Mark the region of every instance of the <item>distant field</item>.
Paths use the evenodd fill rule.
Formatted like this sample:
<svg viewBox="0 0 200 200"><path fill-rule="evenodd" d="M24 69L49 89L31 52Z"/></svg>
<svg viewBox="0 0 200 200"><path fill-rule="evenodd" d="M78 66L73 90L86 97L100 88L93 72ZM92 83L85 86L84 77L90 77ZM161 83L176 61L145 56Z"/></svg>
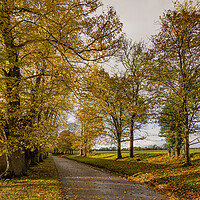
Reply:
<svg viewBox="0 0 200 200"><path fill-rule="evenodd" d="M167 150L142 150L138 151L134 151L134 153L160 153L167 154ZM89 154L94 154L95 152L95 154L110 153L115 153L116 155L117 151L103 151L93 150L95 151L91 151L93 152ZM190 149L191 154L192 153L196 152L200 152L200 147L199 149L195 148L197 149ZM74 151L75 156L76 155L79 154L79 151ZM122 155L124 153L129 153L129 151L122 151Z"/></svg>
<svg viewBox="0 0 200 200"><path fill-rule="evenodd" d="M167 150L142 150L138 151L134 151L134 153L145 153L149 152L154 153L167 153ZM97 153L97 154L101 153L99 154L104 153L117 153L117 151L98 151L94 150L93 152ZM129 153L129 151L122 151L122 153Z"/></svg>
<svg viewBox="0 0 200 200"><path fill-rule="evenodd" d="M167 150L141 150L139 151L133 151L136 153L167 153ZM113 153L117 153L117 151L101 151L96 150L92 151L98 153L96 154L101 153L111 153L112 152ZM190 149L191 154L193 152L200 152L200 147L199 149L197 148L195 149ZM130 151L122 151L122 153L127 153Z"/></svg>
<svg viewBox="0 0 200 200"><path fill-rule="evenodd" d="M92 153L89 157L81 157L77 155L62 156L72 159L88 164L102 168L106 169L119 175L130 181L136 181L141 183L145 183L157 190L167 195L171 199L182 199L184 200L193 199L197 200L200 199L200 149L192 149L191 154L192 166L188 167L185 167L183 158L167 157L167 151L151 151L153 150L141 151L135 152L135 158L129 158L129 152L123 152L122 154L123 158L116 160L117 157L116 152L101 152L97 151Z"/></svg>

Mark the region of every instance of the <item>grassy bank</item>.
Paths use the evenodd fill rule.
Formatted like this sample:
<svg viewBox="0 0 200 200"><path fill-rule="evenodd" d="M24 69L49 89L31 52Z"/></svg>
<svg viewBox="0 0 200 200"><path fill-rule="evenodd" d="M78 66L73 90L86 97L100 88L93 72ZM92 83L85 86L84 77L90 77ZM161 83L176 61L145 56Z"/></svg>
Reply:
<svg viewBox="0 0 200 200"><path fill-rule="evenodd" d="M11 180L8 179L3 181L1 179L0 184L0 199L5 200L9 199L10 200L20 200L29 199L34 200L38 199L45 200L49 200L62 199L61 196L61 189L60 184L58 180L56 168L52 158L48 157L44 162L42 162L35 166L31 167L27 173L27 175L20 178L15 178Z"/></svg>
<svg viewBox="0 0 200 200"><path fill-rule="evenodd" d="M142 183L146 183L151 186L163 193L169 196L170 199L200 199L200 151L192 151L191 155L192 165L193 166L187 167L184 166L184 160L180 158L173 157L169 158L166 153L152 152L141 152L136 153L134 158L129 158L127 153L123 153L123 159L116 160L116 153L101 153L87 157L82 157L75 155L65 156L65 157L96 166L106 169L115 173L122 176L128 180L132 181L136 181Z"/></svg>

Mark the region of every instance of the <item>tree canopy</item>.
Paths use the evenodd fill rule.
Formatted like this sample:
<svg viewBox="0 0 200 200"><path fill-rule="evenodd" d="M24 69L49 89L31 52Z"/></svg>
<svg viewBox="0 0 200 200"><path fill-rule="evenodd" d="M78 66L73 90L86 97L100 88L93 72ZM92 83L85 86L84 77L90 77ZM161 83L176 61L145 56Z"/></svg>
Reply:
<svg viewBox="0 0 200 200"><path fill-rule="evenodd" d="M1 1L0 8L0 60L1 64L0 73L1 84L0 89L1 100L0 104L1 110L1 136L3 143L6 147L6 153L9 159L10 164L9 173L15 175L19 175L23 173L25 167L22 167L25 162L25 151L38 151L43 144L42 141L49 141L54 134L54 130L58 127L58 118L63 108L67 108L70 104L68 100L75 83L76 75L80 70L83 64L88 61L102 61L114 54L120 45L121 24L114 9L110 7L107 12L104 12L98 15L94 13L102 5L99 0L67 1L60 0L52 1L47 0L41 1L26 1L22 0L16 1L10 0L8 1ZM16 162L15 154L19 155L20 158Z"/></svg>
<svg viewBox="0 0 200 200"><path fill-rule="evenodd" d="M152 36L153 47L151 52L152 54L152 62L150 66L151 74L151 80L156 82L159 89L158 91L161 98L166 100L172 97L174 109L178 110L181 120L180 122L182 135L184 139L185 159L186 164L190 166L189 145L189 134L193 133L198 129L199 113L199 90L200 82L199 64L200 44L199 35L200 31L199 22L200 18L198 5L193 2L184 1L184 4L179 3L175 4L175 9L166 11L160 19L161 23L161 31L156 35Z"/></svg>

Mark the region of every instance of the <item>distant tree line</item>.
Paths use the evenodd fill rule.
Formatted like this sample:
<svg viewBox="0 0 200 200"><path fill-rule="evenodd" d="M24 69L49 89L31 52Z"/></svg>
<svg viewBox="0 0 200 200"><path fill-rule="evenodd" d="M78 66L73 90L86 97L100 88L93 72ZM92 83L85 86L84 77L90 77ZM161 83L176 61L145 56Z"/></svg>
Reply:
<svg viewBox="0 0 200 200"><path fill-rule="evenodd" d="M150 150L167 150L167 146L165 145L159 146L155 145L151 145L151 146L144 147L140 147L140 146L138 147L134 147L134 149L133 147L134 151ZM93 151L117 151L117 148L115 147L100 147L102 148L94 149L93 147ZM122 151L130 151L130 148L122 148Z"/></svg>
<svg viewBox="0 0 200 200"><path fill-rule="evenodd" d="M120 46L121 31L122 25L117 16L115 10L111 7L100 14L94 14L102 4L100 0L84 0L80 1L68 0L60 0L50 1L48 0L18 1L9 0L0 2L0 61L1 65L0 70L0 146L2 146L0 154L6 156L7 166L5 171L0 177L13 177L23 175L33 160L41 154L52 149L56 144L57 131L62 124L64 114L70 110L73 106L72 92L78 92L77 76L81 77L84 66L88 66L89 63L93 64L98 61L103 62L114 54Z"/></svg>

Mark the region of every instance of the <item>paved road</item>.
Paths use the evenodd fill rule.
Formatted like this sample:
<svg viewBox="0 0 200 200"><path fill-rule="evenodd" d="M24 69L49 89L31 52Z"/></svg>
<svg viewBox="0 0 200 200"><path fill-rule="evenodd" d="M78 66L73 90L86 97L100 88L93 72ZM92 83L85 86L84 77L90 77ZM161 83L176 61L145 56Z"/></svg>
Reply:
<svg viewBox="0 0 200 200"><path fill-rule="evenodd" d="M102 170L97 169L86 165L81 163L63 158L53 156L54 161L56 165L61 183L63 189L64 199L68 199L73 200L73 199L82 200L95 200L99 199L104 200L135 200L133 199L140 200L157 200L166 199L166 198L145 186L133 182L129 182L119 177L110 174Z"/></svg>

